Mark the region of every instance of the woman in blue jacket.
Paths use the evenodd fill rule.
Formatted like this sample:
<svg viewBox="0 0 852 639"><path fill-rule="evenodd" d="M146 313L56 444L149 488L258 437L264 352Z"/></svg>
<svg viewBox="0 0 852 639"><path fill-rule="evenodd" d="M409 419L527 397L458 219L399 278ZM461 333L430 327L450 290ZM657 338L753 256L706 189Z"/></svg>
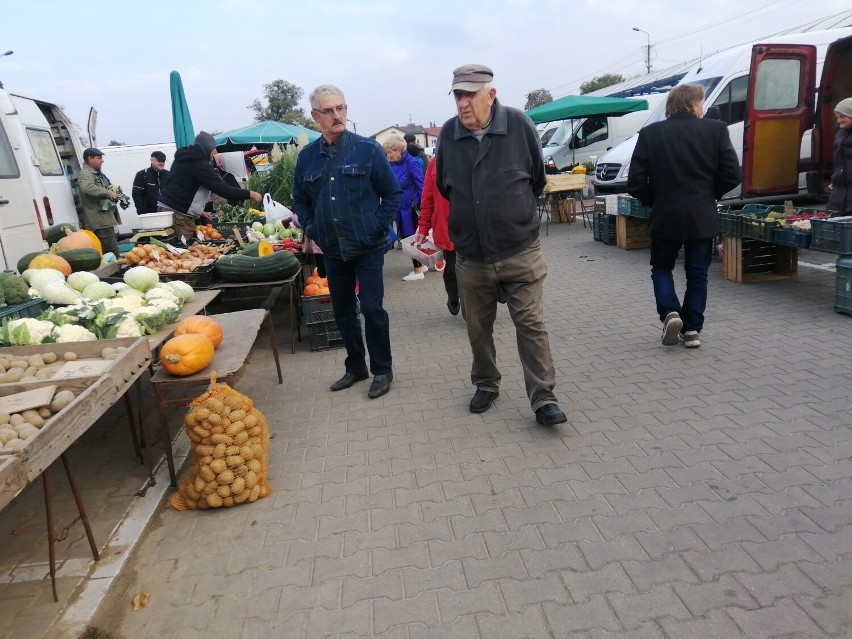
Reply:
<svg viewBox="0 0 852 639"><path fill-rule="evenodd" d="M406 149L407 145L403 138L394 135L389 137L382 145L395 176L403 192L401 204L395 216L397 231L400 238L412 236L417 232L418 224L417 209L420 203L423 187L423 169L420 160L411 156ZM407 275L403 277L403 281L410 281L421 280L425 278L424 274L428 267L413 259L413 270Z"/></svg>

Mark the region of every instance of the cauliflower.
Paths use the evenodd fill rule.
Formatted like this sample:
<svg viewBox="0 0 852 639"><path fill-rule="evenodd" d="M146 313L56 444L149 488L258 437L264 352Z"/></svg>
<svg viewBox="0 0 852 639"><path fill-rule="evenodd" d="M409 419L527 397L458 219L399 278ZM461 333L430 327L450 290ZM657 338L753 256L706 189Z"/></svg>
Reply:
<svg viewBox="0 0 852 639"><path fill-rule="evenodd" d="M140 326L136 320L131 316L127 314L118 325L116 333L114 336L115 338L130 337L138 337L142 336L142 331Z"/></svg>
<svg viewBox="0 0 852 639"><path fill-rule="evenodd" d="M29 318L22 318L9 321L0 328L0 343L16 346L29 345L52 342L56 341L54 337L55 325L48 321Z"/></svg>
<svg viewBox="0 0 852 639"><path fill-rule="evenodd" d="M165 312L178 312L179 315L180 307L176 300L171 300L163 298L154 298L147 301L147 306L151 306L159 309Z"/></svg>
<svg viewBox="0 0 852 639"><path fill-rule="evenodd" d="M142 297L134 296L120 296L115 298L105 299L100 302L106 312L122 311L133 312L142 307L144 301Z"/></svg>
<svg viewBox="0 0 852 639"><path fill-rule="evenodd" d="M65 324L56 328L55 331L56 342L60 343L73 342L93 341L97 340L97 336L87 329L81 326L73 324Z"/></svg>
<svg viewBox="0 0 852 639"><path fill-rule="evenodd" d="M171 288L163 288L158 286L150 290L145 293L145 299L149 303L153 300L159 300L161 299L174 302L178 306L182 305L182 300Z"/></svg>

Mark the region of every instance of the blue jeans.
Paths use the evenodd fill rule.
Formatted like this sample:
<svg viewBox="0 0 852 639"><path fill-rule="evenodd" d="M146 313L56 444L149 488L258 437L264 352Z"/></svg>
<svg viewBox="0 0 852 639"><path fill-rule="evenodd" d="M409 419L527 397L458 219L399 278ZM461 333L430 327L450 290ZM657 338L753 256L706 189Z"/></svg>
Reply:
<svg viewBox="0 0 852 639"><path fill-rule="evenodd" d="M650 253L651 274L658 313L661 321L671 312L678 312L683 320L683 332L694 330L700 333L703 327L707 296L708 271L712 260L713 238L684 240L652 239ZM687 284L682 306L675 290L673 274L676 258L683 245L685 260L684 266Z"/></svg>
<svg viewBox="0 0 852 639"><path fill-rule="evenodd" d="M360 319L357 313L355 286L357 280L359 287L358 295L364 320L364 334L366 338L366 347L370 357L370 372L374 375L386 374L392 370L392 362L389 329L389 317L382 304L384 291L383 277L384 251L382 247L347 261L325 254L324 260L335 317L347 354L345 365L346 372L356 374L367 370L366 355Z"/></svg>

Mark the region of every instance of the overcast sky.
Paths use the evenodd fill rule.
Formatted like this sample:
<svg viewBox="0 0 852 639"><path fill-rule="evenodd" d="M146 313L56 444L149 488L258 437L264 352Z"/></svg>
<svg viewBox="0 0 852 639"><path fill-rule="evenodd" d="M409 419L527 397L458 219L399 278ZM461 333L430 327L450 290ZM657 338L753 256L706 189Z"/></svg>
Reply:
<svg viewBox="0 0 852 639"><path fill-rule="evenodd" d="M250 124L254 115L245 107L263 95L263 85L281 78L304 89L303 107L308 110L307 94L318 84L335 83L345 92L351 118L358 133L369 136L391 125L442 123L455 113L449 87L453 67L474 61L493 67L498 96L504 104L523 108L527 92L546 87L555 97L579 92L579 84L597 75L613 71L628 77L645 73L644 47L650 37L654 70L843 12L847 26L852 24L849 0L718 0L698 2L678 0L468 0L415 2L403 0L252 0L148 0L142 3L40 0L2 0L0 54L11 49L15 54L0 58L0 80L8 91L59 103L84 133L89 107L98 109L98 144L114 139L129 144L173 142L168 74L175 69L181 74L195 130L225 131Z"/></svg>

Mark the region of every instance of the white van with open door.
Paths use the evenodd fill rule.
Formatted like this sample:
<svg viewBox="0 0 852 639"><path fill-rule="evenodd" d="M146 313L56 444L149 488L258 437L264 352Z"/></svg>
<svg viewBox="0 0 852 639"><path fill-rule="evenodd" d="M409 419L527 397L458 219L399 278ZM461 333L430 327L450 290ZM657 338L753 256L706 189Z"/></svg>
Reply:
<svg viewBox="0 0 852 639"><path fill-rule="evenodd" d="M760 44L753 47L748 89L747 124L744 134L743 155L743 198L772 197L783 198L803 195L814 199L827 197L827 188L833 168L833 141L835 130L834 108L840 100L852 95L852 35L831 42L820 61L818 47L806 44ZM800 150L810 134L809 154L805 156ZM807 183L804 189L799 176L807 174Z"/></svg>
<svg viewBox="0 0 852 639"><path fill-rule="evenodd" d="M47 248L43 229L58 223L66 222L78 225L79 219L75 201L76 179L80 172L81 144L72 123L57 105L34 99L12 94L0 87L0 268L14 270L22 255Z"/></svg>

